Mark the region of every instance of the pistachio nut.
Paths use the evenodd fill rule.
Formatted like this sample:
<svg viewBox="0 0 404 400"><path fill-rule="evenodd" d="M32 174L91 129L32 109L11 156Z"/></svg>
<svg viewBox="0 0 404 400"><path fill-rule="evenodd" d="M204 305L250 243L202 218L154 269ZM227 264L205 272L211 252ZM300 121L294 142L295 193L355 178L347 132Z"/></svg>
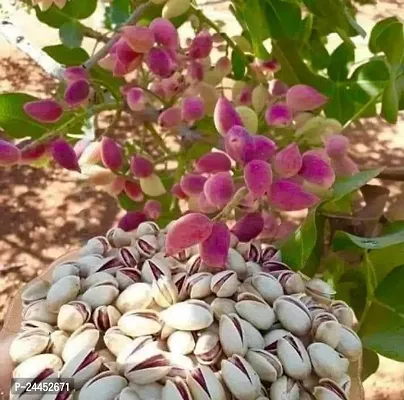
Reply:
<svg viewBox="0 0 404 400"><path fill-rule="evenodd" d="M254 287L252 283L253 277L247 277L238 287L237 292L238 294L245 293L250 293L263 299L263 298L258 290Z"/></svg>
<svg viewBox="0 0 404 400"><path fill-rule="evenodd" d="M351 378L348 374L344 374L342 378L338 380L337 384L347 395L348 396L350 392L351 388Z"/></svg>
<svg viewBox="0 0 404 400"><path fill-rule="evenodd" d="M270 274L265 272L261 272L251 278L251 282L252 286L256 289L263 298L266 301L271 305L276 299L284 294L282 286L276 278Z"/></svg>
<svg viewBox="0 0 404 400"><path fill-rule="evenodd" d="M24 306L26 306L33 302L35 302L39 300L46 299L47 294L51 286L49 282L44 281L40 279L36 279L25 286L22 292L21 297Z"/></svg>
<svg viewBox="0 0 404 400"><path fill-rule="evenodd" d="M184 380L179 378L172 380L167 380L163 389L162 394L162 400L193 400L188 386Z"/></svg>
<svg viewBox="0 0 404 400"><path fill-rule="evenodd" d="M246 261L248 261L248 255L250 250L251 244L251 242L238 242L235 248L242 256L245 260Z"/></svg>
<svg viewBox="0 0 404 400"><path fill-rule="evenodd" d="M261 261L261 245L258 243L251 242L246 256L247 256L247 261L255 262L255 263L259 264Z"/></svg>
<svg viewBox="0 0 404 400"><path fill-rule="evenodd" d="M228 315L222 315L219 322L219 336L222 348L225 354L229 357L235 354L243 356L247 353L247 339L246 334L243 328L240 317L235 314L230 314Z"/></svg>
<svg viewBox="0 0 404 400"><path fill-rule="evenodd" d="M51 344L49 351L54 354L58 355L60 358L62 355L62 353L66 343L70 335L66 332L61 330L56 330L50 334Z"/></svg>
<svg viewBox="0 0 404 400"><path fill-rule="evenodd" d="M291 271L291 270L288 265L280 261L271 259L273 260L263 262L262 267L263 272L268 273L277 278L281 273Z"/></svg>
<svg viewBox="0 0 404 400"><path fill-rule="evenodd" d="M145 385L140 385L130 382L129 383L129 387L136 392L136 393L140 399L141 400L161 400L162 396L162 392L163 386L159 383L155 382Z"/></svg>
<svg viewBox="0 0 404 400"><path fill-rule="evenodd" d="M195 347L195 340L193 334L189 331L175 331L168 337L167 341L167 345L170 352L178 354L186 355L192 353Z"/></svg>
<svg viewBox="0 0 404 400"><path fill-rule="evenodd" d="M24 388L18 388L16 382L12 388L18 392L15 394L11 392L11 399L16 400L40 400L45 397L40 393L35 393L35 384L39 387L47 385L52 381L58 380L58 372L51 368L45 368L41 369L35 370L35 373L31 373L29 376L25 375L23 380L28 383ZM69 400L72 398L68 397ZM4 392L1 393L4 394Z"/></svg>
<svg viewBox="0 0 404 400"><path fill-rule="evenodd" d="M328 345L333 348L336 348L340 340L341 332L341 326L336 317L332 314L327 312L319 313L313 318L312 329L312 335L315 341L324 343Z"/></svg>
<svg viewBox="0 0 404 400"><path fill-rule="evenodd" d="M138 265L140 261L140 256L138 251L135 247L131 246L126 246L128 247L123 247L118 250L118 257L121 263L124 267L131 268L136 268Z"/></svg>
<svg viewBox="0 0 404 400"><path fill-rule="evenodd" d="M123 333L118 327L114 326L107 330L104 335L104 343L108 350L117 357L123 349L127 346L132 343L132 339L128 336Z"/></svg>
<svg viewBox="0 0 404 400"><path fill-rule="evenodd" d="M21 323L21 332L32 329L40 328L50 333L51 333L55 330L52 325L51 325L47 323L35 320L31 320L27 319L29 320L23 320Z"/></svg>
<svg viewBox="0 0 404 400"><path fill-rule="evenodd" d="M98 374L84 384L80 391L78 396L78 400L87 400L93 398L99 400L111 400L121 392L127 385L126 379L121 376L115 375L111 372L107 371Z"/></svg>
<svg viewBox="0 0 404 400"><path fill-rule="evenodd" d="M277 346L277 355L282 364L286 374L294 379L301 380L305 379L311 372L312 368L309 355L306 350L301 340L290 334L278 339Z"/></svg>
<svg viewBox="0 0 404 400"><path fill-rule="evenodd" d="M121 268L123 267L123 265L119 257L114 255L113 256L109 256L102 259L96 264L90 268L89 273L89 275L99 272L106 272L113 275Z"/></svg>
<svg viewBox="0 0 404 400"><path fill-rule="evenodd" d="M156 236L152 235L145 235L135 240L134 245L138 252L142 258L151 258L154 254L158 252L159 247L158 242Z"/></svg>
<svg viewBox="0 0 404 400"><path fill-rule="evenodd" d="M253 261L248 261L246 262L247 272L247 277L251 277L258 274L258 273L262 272L260 264L257 263Z"/></svg>
<svg viewBox="0 0 404 400"><path fill-rule="evenodd" d="M129 387L125 387L114 399L115 400L141 400L140 398L133 389Z"/></svg>
<svg viewBox="0 0 404 400"><path fill-rule="evenodd" d="M115 248L119 248L123 247L128 246L130 245L132 241L132 237L131 235L120 228L113 228L106 232L106 238L110 245Z"/></svg>
<svg viewBox="0 0 404 400"><path fill-rule="evenodd" d="M260 395L261 387L261 383L258 375L250 364L242 357L236 354L226 360L222 360L221 365L221 370L224 382L232 394L239 400L251 400L255 399Z"/></svg>
<svg viewBox="0 0 404 400"><path fill-rule="evenodd" d="M266 244L262 246L261 253L261 261L262 263L273 260L274 256L278 253L278 250L275 246Z"/></svg>
<svg viewBox="0 0 404 400"><path fill-rule="evenodd" d="M216 320L220 320L221 315L227 315L231 313L236 313L236 309L235 306L236 302L235 301L228 298L217 298L212 301L211 306L212 309Z"/></svg>
<svg viewBox="0 0 404 400"><path fill-rule="evenodd" d="M152 285L151 293L155 302L162 308L167 308L171 306L177 302L178 298L178 289L174 283L168 276L162 276L156 280L153 280Z"/></svg>
<svg viewBox="0 0 404 400"><path fill-rule="evenodd" d="M274 382L283 375L283 367L280 361L276 356L265 350L259 349L250 349L247 353L245 358L250 364L256 372L261 380L264 381L273 383Z"/></svg>
<svg viewBox="0 0 404 400"><path fill-rule="evenodd" d="M88 240L86 244L81 248L79 252L80 256L91 255L95 254L103 256L108 252L109 248L109 243L105 236L98 236Z"/></svg>
<svg viewBox="0 0 404 400"><path fill-rule="evenodd" d="M316 301L310 296L303 294L297 296L307 308L311 314L312 318L314 318L320 313L328 312L328 309L326 305L322 304L321 304Z"/></svg>
<svg viewBox="0 0 404 400"><path fill-rule="evenodd" d="M310 356L311 361L314 370L319 377L332 379L337 381L342 378L344 374L348 371L349 361L338 353L331 347L323 343L313 343L308 346L307 350Z"/></svg>
<svg viewBox="0 0 404 400"><path fill-rule="evenodd" d="M136 230L135 235L138 238L148 235L153 235L157 236L159 234L160 230L158 224L152 221L147 221L140 223Z"/></svg>
<svg viewBox="0 0 404 400"><path fill-rule="evenodd" d="M320 379L319 385L314 388L314 395L316 400L348 400L348 397L337 383L330 379Z"/></svg>
<svg viewBox="0 0 404 400"><path fill-rule="evenodd" d="M149 336L143 336L135 338L129 345L124 347L118 355L116 360L120 367L120 370L123 370L126 364L133 362L135 362L141 358L143 353L141 352L145 349L153 348L154 350L157 348L153 340L152 336L148 335Z"/></svg>
<svg viewBox="0 0 404 400"><path fill-rule="evenodd" d="M80 389L88 380L92 378L99 373L102 364L102 360L96 352L92 349L87 348L80 351L68 361L64 365L60 372L60 378L72 378L73 380L75 389Z"/></svg>
<svg viewBox="0 0 404 400"><path fill-rule="evenodd" d="M292 271L282 271L277 277L277 278L281 284L286 294L292 294L304 292L305 288L305 285L303 280L300 274Z"/></svg>
<svg viewBox="0 0 404 400"><path fill-rule="evenodd" d="M73 262L69 263L65 263L56 265L52 273L52 282L54 283L63 278L67 276L78 276L80 275L80 271L76 264Z"/></svg>
<svg viewBox="0 0 404 400"><path fill-rule="evenodd" d="M339 300L337 301L333 301L330 306L330 310L336 317L339 322L343 325L347 326L348 328L352 328L354 324L354 315L353 310L344 302Z"/></svg>
<svg viewBox="0 0 404 400"><path fill-rule="evenodd" d="M49 311L54 312L58 312L62 305L67 303L75 299L78 295L80 291L81 285L79 276L67 276L62 278L53 284L49 290L47 294L46 300Z"/></svg>
<svg viewBox="0 0 404 400"><path fill-rule="evenodd" d="M156 334L159 333L162 327L162 323L157 312L152 310L139 309L126 312L121 317L118 322L118 326L123 332L129 336L134 337Z"/></svg>
<svg viewBox="0 0 404 400"><path fill-rule="evenodd" d="M72 358L80 351L86 349L91 349L95 348L98 342L100 336L100 332L96 329L94 325L90 323L86 323L72 333L72 334L66 342L65 346L62 353L62 357L65 362L69 361Z"/></svg>
<svg viewBox="0 0 404 400"><path fill-rule="evenodd" d="M204 329L210 326L213 322L213 315L211 307L201 300L188 300L183 302L175 304L160 313L161 317L166 324L178 330L195 331Z"/></svg>
<svg viewBox="0 0 404 400"><path fill-rule="evenodd" d="M108 305L110 306L100 306L95 309L93 313L92 319L95 326L99 331L103 332L107 331L111 327L116 325L121 316L121 314L115 307Z"/></svg>
<svg viewBox="0 0 404 400"><path fill-rule="evenodd" d="M185 290L188 296L192 299L201 299L206 297L210 295L211 291L210 287L211 287L212 274L207 272L200 272L189 276L186 280L185 285Z"/></svg>
<svg viewBox="0 0 404 400"><path fill-rule="evenodd" d="M59 329L68 332L73 332L81 326L87 322L88 322L91 316L91 308L86 302L80 301L72 301L68 303L63 305L62 305L59 311L57 319L57 325Z"/></svg>
<svg viewBox="0 0 404 400"><path fill-rule="evenodd" d="M107 348L103 348L103 349L97 351L98 354L104 364L106 363L115 362L116 360L116 359L115 355L110 352Z"/></svg>
<svg viewBox="0 0 404 400"><path fill-rule="evenodd" d="M280 339L290 334L291 333L283 329L275 329L268 332L264 335L265 350L266 350L276 355L277 353L277 348L279 339Z"/></svg>
<svg viewBox="0 0 404 400"><path fill-rule="evenodd" d="M117 308L121 313L125 313L132 310L146 308L152 303L153 299L151 286L149 284L138 282L140 283L135 283L127 287L117 298L115 304Z"/></svg>
<svg viewBox="0 0 404 400"><path fill-rule="evenodd" d="M226 269L229 270L236 272L237 276L239 280L243 280L246 278L247 274L247 269L246 262L240 253L236 250L232 248L230 248L228 254L226 264Z"/></svg>
<svg viewBox="0 0 404 400"><path fill-rule="evenodd" d="M261 298L250 293L242 293L238 295L236 306L235 304L236 311L241 317L251 323L255 327L260 330L268 330L272 326L276 319L275 314L272 308L263 300Z"/></svg>
<svg viewBox="0 0 404 400"><path fill-rule="evenodd" d="M306 293L317 301L321 303L327 304L331 303L335 296L336 292L331 286L322 280L317 278L311 278L306 284Z"/></svg>
<svg viewBox="0 0 404 400"><path fill-rule="evenodd" d="M160 339L163 340L167 340L167 339L172 333L176 331L176 329L172 327L165 323L164 322L162 329L160 333Z"/></svg>
<svg viewBox="0 0 404 400"><path fill-rule="evenodd" d="M57 355L51 354L40 354L29 358L25 360L17 366L14 370L12 374L13 378L30 378L42 376L45 371L48 375L42 377L44 378L48 376L52 373L61 369L63 364L62 360Z"/></svg>
<svg viewBox="0 0 404 400"><path fill-rule="evenodd" d="M33 320L45 323L51 325L55 325L57 320L57 313L51 312L48 307L48 302L44 299L38 300L31 303L24 308L22 314L23 320Z"/></svg>
<svg viewBox="0 0 404 400"><path fill-rule="evenodd" d="M161 276L165 276L171 279L171 273L170 264L168 260L164 258L159 254L156 254L155 256L149 259L145 260L142 266L141 271L142 281L149 283L151 283L155 280L159 279Z"/></svg>
<svg viewBox="0 0 404 400"><path fill-rule="evenodd" d="M193 254L186 262L186 272L188 275L192 275L201 272L203 272L203 270L206 266L202 263L202 260L199 254Z"/></svg>
<svg viewBox="0 0 404 400"><path fill-rule="evenodd" d="M208 329L208 330L201 332L200 336L197 338L194 350L194 354L199 364L204 365L211 365L216 364L222 354L222 348L220 343L220 339L218 334Z"/></svg>
<svg viewBox="0 0 404 400"><path fill-rule="evenodd" d="M80 276L85 278L85 277L89 276L91 270L96 266L101 263L104 257L102 255L96 254L92 254L88 255L82 256L74 261L74 264L79 268L80 272Z"/></svg>
<svg viewBox="0 0 404 400"><path fill-rule="evenodd" d="M220 298L224 298L233 296L236 292L239 284L239 282L237 278L237 274L233 271L223 271L218 273L217 273L211 278L211 282L210 289L216 296Z"/></svg>
<svg viewBox="0 0 404 400"><path fill-rule="evenodd" d="M293 296L285 295L276 299L273 304L273 308L279 321L284 327L292 333L298 336L303 336L309 332L312 324L311 314L307 308L300 300Z"/></svg>
<svg viewBox="0 0 404 400"><path fill-rule="evenodd" d="M265 342L263 337L261 333L249 322L243 319L241 319L240 318L242 327L246 335L246 339L247 345L248 348L263 349L265 345Z"/></svg>
<svg viewBox="0 0 404 400"><path fill-rule="evenodd" d="M270 400L300 400L300 391L298 383L288 376L284 375L271 385L270 392Z"/></svg>
<svg viewBox="0 0 404 400"><path fill-rule="evenodd" d="M187 278L187 273L183 272L179 272L172 276L172 280L176 287L177 287L178 295L178 300L181 301L185 300L187 296L186 293L186 285L185 285Z"/></svg>
<svg viewBox="0 0 404 400"><path fill-rule="evenodd" d="M225 393L223 386L219 379L215 375L211 368L204 366L198 366L187 373L186 381L191 392L193 400L226 400Z"/></svg>
<svg viewBox="0 0 404 400"><path fill-rule="evenodd" d="M100 271L102 272L97 272L87 277L87 278L82 281L82 287L83 291L85 291L92 287L104 285L112 285L118 288L118 283L116 279L110 274L106 272Z"/></svg>
<svg viewBox="0 0 404 400"><path fill-rule="evenodd" d="M29 358L44 352L49 348L51 341L49 332L40 328L25 331L18 334L12 342L10 346L9 353L11 359L14 363L19 364Z"/></svg>
<svg viewBox="0 0 404 400"><path fill-rule="evenodd" d="M41 396L41 400L74 400L74 399L76 395L77 397L75 389L70 389L66 386L62 387L63 386L60 386L60 390L56 392L50 392L46 393L42 398ZM31 394L30 399L34 400Z"/></svg>
<svg viewBox="0 0 404 400"><path fill-rule="evenodd" d="M131 361L125 364L124 369L124 375L129 381L138 384L147 384L158 381L167 375L171 368L169 361L162 352L157 349L150 347L146 347L136 352L136 357L131 357Z"/></svg>
<svg viewBox="0 0 404 400"><path fill-rule="evenodd" d="M336 347L336 350L347 358L350 362L357 361L361 357L362 353L362 345L361 340L357 334L351 329L345 326L341 326L341 332L339 341Z"/></svg>
<svg viewBox="0 0 404 400"><path fill-rule="evenodd" d="M188 372L195 368L196 364L192 356L187 356L168 352L164 352L165 356L169 361L171 368L167 376L168 380L176 377L180 377L184 379L187 377Z"/></svg>
<svg viewBox="0 0 404 400"><path fill-rule="evenodd" d="M103 284L98 286L93 286L88 289L84 292L82 296L82 300L90 305L94 309L101 306L105 305L109 305L114 302L114 300L119 296L119 291L115 285L109 284Z"/></svg>
<svg viewBox="0 0 404 400"><path fill-rule="evenodd" d="M138 282L141 282L141 271L135 268L121 268L116 272L116 276L115 277L118 284L119 289L122 291L131 285Z"/></svg>

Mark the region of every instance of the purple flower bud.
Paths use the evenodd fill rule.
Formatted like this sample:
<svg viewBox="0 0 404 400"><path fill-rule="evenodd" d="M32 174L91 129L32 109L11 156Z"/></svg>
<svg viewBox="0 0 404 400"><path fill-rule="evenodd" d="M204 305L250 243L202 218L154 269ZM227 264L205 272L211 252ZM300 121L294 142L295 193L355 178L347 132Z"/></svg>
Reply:
<svg viewBox="0 0 404 400"><path fill-rule="evenodd" d="M24 112L32 118L42 123L53 123L58 121L61 117L63 113L63 110L60 104L54 100L50 99L41 100L29 102L24 104Z"/></svg>
<svg viewBox="0 0 404 400"><path fill-rule="evenodd" d="M216 128L221 135L225 136L232 127L237 126L243 126L243 123L240 117L230 101L224 96L221 96L217 102L214 111L214 123Z"/></svg>
<svg viewBox="0 0 404 400"><path fill-rule="evenodd" d="M129 211L122 217L117 226L127 232L129 232L135 230L140 224L141 223L147 221L146 216L143 212L137 211Z"/></svg>
<svg viewBox="0 0 404 400"><path fill-rule="evenodd" d="M19 161L21 154L20 155L20 150L16 146L9 142L0 139L0 166L10 166L17 163Z"/></svg>
<svg viewBox="0 0 404 400"><path fill-rule="evenodd" d="M170 48L177 48L179 44L179 39L177 30L175 26L168 20L164 18L156 18L151 22L150 27L154 34L155 39L157 43Z"/></svg>
<svg viewBox="0 0 404 400"><path fill-rule="evenodd" d="M172 187L171 190L171 194L177 198L180 199L186 199L188 198L187 194L183 191L180 184L179 183L175 183Z"/></svg>
<svg viewBox="0 0 404 400"><path fill-rule="evenodd" d="M287 91L286 98L286 102L289 107L296 111L307 111L316 109L323 106L327 102L328 98L320 93L312 87L301 84L293 86Z"/></svg>
<svg viewBox="0 0 404 400"><path fill-rule="evenodd" d="M86 102L89 97L90 93L90 86L87 80L83 79L79 79L74 81L69 84L66 90L64 95L64 99L68 105L72 107L80 105Z"/></svg>
<svg viewBox="0 0 404 400"><path fill-rule="evenodd" d="M273 206L283 211L299 211L311 207L321 200L315 195L305 191L300 184L288 179L282 179L272 183L269 198Z"/></svg>
<svg viewBox="0 0 404 400"><path fill-rule="evenodd" d="M122 166L123 158L122 154L122 150L114 140L108 137L103 137L101 144L101 156L104 166L112 170L118 170Z"/></svg>
<svg viewBox="0 0 404 400"><path fill-rule="evenodd" d="M282 177L287 178L294 176L298 173L302 166L302 157L298 147L296 143L292 143L277 153L273 161L273 166L277 174Z"/></svg>
<svg viewBox="0 0 404 400"><path fill-rule="evenodd" d="M255 197L259 198L265 194L269 191L272 180L272 170L270 164L262 160L253 160L246 165L244 169L244 178L246 185L249 190Z"/></svg>
<svg viewBox="0 0 404 400"><path fill-rule="evenodd" d="M130 164L130 168L132 173L134 177L139 178L145 178L150 176L153 172L153 165L150 160L144 157L135 155L131 157Z"/></svg>
<svg viewBox="0 0 404 400"><path fill-rule="evenodd" d="M289 88L285 83L279 80L275 79L276 80L271 81L269 91L272 96L276 96L279 97L286 95L287 92Z"/></svg>
<svg viewBox="0 0 404 400"><path fill-rule="evenodd" d="M197 97L187 97L183 100L182 107L182 119L187 122L192 122L197 121L203 118L205 114L204 102L201 98Z"/></svg>
<svg viewBox="0 0 404 400"><path fill-rule="evenodd" d="M147 218L152 220L156 220L160 217L162 210L162 206L160 202L156 200L149 200L144 204L143 211Z"/></svg>
<svg viewBox="0 0 404 400"><path fill-rule="evenodd" d="M147 64L152 73L160 77L165 78L170 77L174 73L177 68L177 65L172 58L167 50L162 48L152 48L149 53L147 59Z"/></svg>
<svg viewBox="0 0 404 400"><path fill-rule="evenodd" d="M195 82L202 81L204 77L204 69L202 64L196 61L189 63L187 70L187 74L191 82Z"/></svg>
<svg viewBox="0 0 404 400"><path fill-rule="evenodd" d="M172 129L176 127L181 123L182 113L180 108L175 106L166 109L161 113L158 119L158 122L161 127L165 129Z"/></svg>
<svg viewBox="0 0 404 400"><path fill-rule="evenodd" d="M216 69L220 71L224 77L225 76L227 75L232 71L232 67L231 62L228 57L224 56L220 58L219 58L216 63L215 65Z"/></svg>
<svg viewBox="0 0 404 400"><path fill-rule="evenodd" d="M203 190L205 183L208 180L205 176L197 174L189 173L184 175L183 175L180 182L180 186L182 190L186 195L191 196L195 196L200 194Z"/></svg>
<svg viewBox="0 0 404 400"><path fill-rule="evenodd" d="M253 159L262 160L266 161L272 157L275 153L277 148L275 142L265 136L261 135L255 135L253 136L254 146L254 154Z"/></svg>
<svg viewBox="0 0 404 400"><path fill-rule="evenodd" d="M121 177L122 176L117 176L110 184L105 187L107 188L105 188L108 194L115 197L119 195L124 189L125 182L125 178Z"/></svg>
<svg viewBox="0 0 404 400"><path fill-rule="evenodd" d="M203 189L206 197L209 202L219 208L223 208L232 198L234 194L235 189L233 179L231 175L227 172L220 172L208 178L205 184Z"/></svg>
<svg viewBox="0 0 404 400"><path fill-rule="evenodd" d="M190 213L179 218L169 229L166 236L166 255L174 255L194 245L201 243L209 237L212 231L213 225L212 221L205 215L198 213Z"/></svg>
<svg viewBox="0 0 404 400"><path fill-rule="evenodd" d="M327 189L331 187L335 180L335 174L330 164L322 158L315 155L304 153L302 159L302 166L298 174L308 182L313 183Z"/></svg>
<svg viewBox="0 0 404 400"><path fill-rule="evenodd" d="M229 171L231 168L231 161L229 157L225 153L219 152L211 152L206 154L197 160L195 166L197 172L202 173L213 173Z"/></svg>
<svg viewBox="0 0 404 400"><path fill-rule="evenodd" d="M332 158L337 158L345 156L348 154L349 140L345 136L338 134L334 134L329 136L325 139L326 151L328 156Z"/></svg>
<svg viewBox="0 0 404 400"><path fill-rule="evenodd" d="M138 53L146 53L153 47L155 40L154 34L152 30L148 27L142 26L132 26L128 25L130 26L125 26L121 28L121 34L122 36L133 50Z"/></svg>
<svg viewBox="0 0 404 400"><path fill-rule="evenodd" d="M132 200L136 202L140 202L143 201L144 197L141 187L140 187L139 183L131 181L126 181L124 185L124 191L128 197Z"/></svg>
<svg viewBox="0 0 404 400"><path fill-rule="evenodd" d="M268 107L268 108L265 114L265 119L266 123L270 126L279 127L283 127L287 126L292 122L293 118L292 110L284 103L277 103Z"/></svg>
<svg viewBox="0 0 404 400"><path fill-rule="evenodd" d="M62 167L66 169L74 171L81 172L76 154L73 148L66 140L62 139L56 139L52 144L52 155L54 160Z"/></svg>
<svg viewBox="0 0 404 400"><path fill-rule="evenodd" d="M199 253L201 257L202 262L208 266L217 269L225 269L225 263L226 263L230 246L230 232L227 226L224 222L214 222L210 236L199 245Z"/></svg>
<svg viewBox="0 0 404 400"><path fill-rule="evenodd" d="M341 156L343 157L333 158L331 162L335 173L337 177L349 177L354 175L358 173L359 169L355 162L348 156Z"/></svg>
<svg viewBox="0 0 404 400"><path fill-rule="evenodd" d="M20 142L18 146L20 150L20 155L19 164L30 164L38 160L42 157L44 156L48 149L46 144L41 143L37 144L35 144L24 150L24 146L29 144L28 143L24 144L24 145ZM31 145L32 141L30 141Z"/></svg>
<svg viewBox="0 0 404 400"><path fill-rule="evenodd" d="M261 212L254 212L245 215L239 220L236 223L232 228L231 231L239 240L241 242L248 242L252 240L258 236L262 231L264 227L264 220L262 216Z"/></svg>
<svg viewBox="0 0 404 400"><path fill-rule="evenodd" d="M217 207L211 204L207 198L206 197L205 193L202 191L199 195L197 201L197 207L199 211L205 213L205 214L209 214L217 211Z"/></svg>
<svg viewBox="0 0 404 400"><path fill-rule="evenodd" d="M84 68L80 66L73 66L65 69L63 73L63 77L66 81L71 82L77 80L83 79L87 80L89 77L88 71Z"/></svg>
<svg viewBox="0 0 404 400"><path fill-rule="evenodd" d="M269 71L274 73L280 70L281 67L279 62L274 58L272 59L266 60L262 60L260 61L260 65L265 69Z"/></svg>
<svg viewBox="0 0 404 400"><path fill-rule="evenodd" d="M225 149L227 154L234 160L241 163L246 163L254 159L255 151L254 137L249 135L247 130L241 126L234 126L229 130L224 139L225 143Z"/></svg>
<svg viewBox="0 0 404 400"><path fill-rule="evenodd" d="M240 93L238 97L238 100L239 104L243 105L248 106L251 104L252 98L253 87L249 86L242 88Z"/></svg>
<svg viewBox="0 0 404 400"><path fill-rule="evenodd" d="M116 53L117 63L115 64L114 73L119 73L119 75L123 75L132 71L138 66L139 66L142 60L142 54L139 53L133 50L130 46L124 39L120 39L116 44ZM118 63L119 62L123 65L119 65Z"/></svg>
<svg viewBox="0 0 404 400"><path fill-rule="evenodd" d="M133 111L143 111L145 108L146 100L147 102L143 89L139 87L134 87L130 89L129 89L127 93L126 94L126 98L129 108Z"/></svg>
<svg viewBox="0 0 404 400"><path fill-rule="evenodd" d="M201 32L193 39L189 50L189 54L191 58L196 59L202 59L208 57L213 47L213 41L212 37L207 30Z"/></svg>

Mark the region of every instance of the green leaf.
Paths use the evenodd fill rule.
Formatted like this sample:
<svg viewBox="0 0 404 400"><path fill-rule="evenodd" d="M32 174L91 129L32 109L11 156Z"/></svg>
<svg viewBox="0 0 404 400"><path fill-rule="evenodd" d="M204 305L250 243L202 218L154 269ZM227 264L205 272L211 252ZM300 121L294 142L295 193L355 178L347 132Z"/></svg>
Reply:
<svg viewBox="0 0 404 400"><path fill-rule="evenodd" d="M382 20L376 23L373 27L371 32L368 46L371 52L375 54L382 51L382 49L380 46L380 36L382 36L384 31L389 29L389 27L400 21L397 17L390 17Z"/></svg>
<svg viewBox="0 0 404 400"><path fill-rule="evenodd" d="M131 199L123 192L117 196L118 201L121 208L127 211L132 211L141 210L143 203L136 202Z"/></svg>
<svg viewBox="0 0 404 400"><path fill-rule="evenodd" d="M83 33L81 25L74 21L68 22L62 25L59 29L59 34L62 44L71 49L80 47L83 39Z"/></svg>
<svg viewBox="0 0 404 400"><path fill-rule="evenodd" d="M363 382L370 376L376 372L379 366L380 362L378 354L370 349L365 348L363 349L362 360L362 364L361 381Z"/></svg>
<svg viewBox="0 0 404 400"><path fill-rule="evenodd" d="M324 42L322 37L319 34L317 30L313 30L311 35L307 44L311 63L311 65L315 70L319 70L327 68L330 62L330 56Z"/></svg>
<svg viewBox="0 0 404 400"><path fill-rule="evenodd" d="M35 7L36 17L42 22L52 27L57 28L68 22L79 19L79 20L88 18L93 14L96 9L97 5L97 0L69 0L64 8L60 9L53 4L51 8L44 12L41 11L38 6Z"/></svg>
<svg viewBox="0 0 404 400"><path fill-rule="evenodd" d="M391 80L385 89L383 93L382 102L382 107L381 114L386 121L392 124L397 123L399 107L399 100L396 89L394 80Z"/></svg>
<svg viewBox="0 0 404 400"><path fill-rule="evenodd" d="M383 249L387 247L399 244L404 243L404 230L402 230L391 234L377 237L367 238L361 237L347 233L347 232L338 231L335 236L333 242L333 249L336 251L354 247L358 247L362 249L370 250Z"/></svg>
<svg viewBox="0 0 404 400"><path fill-rule="evenodd" d="M397 313L404 314L404 307L402 287L400 283L403 282L404 276L404 265L396 268L387 275L384 279L378 286L375 292L375 297L381 302L391 308Z"/></svg>
<svg viewBox="0 0 404 400"><path fill-rule="evenodd" d="M352 97L347 89L338 85L334 85L334 89L332 94L325 108L325 112L327 117L336 119L343 124L349 120L355 115L356 107Z"/></svg>
<svg viewBox="0 0 404 400"><path fill-rule="evenodd" d="M397 267L404 265L404 243L400 243L395 245L389 246L385 248L379 249L374 250L369 253L369 258L374 266L378 282L380 282L393 270Z"/></svg>
<svg viewBox="0 0 404 400"><path fill-rule="evenodd" d="M360 172L351 177L343 178L337 180L334 185L333 189L333 193L331 201L335 201L338 200L363 186L368 182L379 175L384 168L380 168L376 169L370 170Z"/></svg>
<svg viewBox="0 0 404 400"><path fill-rule="evenodd" d="M343 43L337 47L331 55L329 64L328 69L328 74L330 78L334 81L343 81L347 79L350 70L350 66L355 60L355 49L353 46Z"/></svg>
<svg viewBox="0 0 404 400"><path fill-rule="evenodd" d="M131 0L114 0L108 7L108 16L111 23L115 26L119 26L126 22L129 17L131 13Z"/></svg>
<svg viewBox="0 0 404 400"><path fill-rule="evenodd" d="M50 56L57 62L66 66L74 66L79 65L85 62L89 57L88 53L83 49L79 48L71 49L63 45L56 45L52 46L48 46L41 49L46 52Z"/></svg>
<svg viewBox="0 0 404 400"><path fill-rule="evenodd" d="M234 75L234 79L239 80L241 80L244 76L245 75L246 63L244 55L238 48L237 48L232 51L231 61L232 63L232 67Z"/></svg>
<svg viewBox="0 0 404 400"><path fill-rule="evenodd" d="M304 222L293 235L282 244L281 244L280 248L282 256L282 260L294 270L299 270L303 269L315 246L317 238L316 215L316 209L312 209L309 213Z"/></svg>

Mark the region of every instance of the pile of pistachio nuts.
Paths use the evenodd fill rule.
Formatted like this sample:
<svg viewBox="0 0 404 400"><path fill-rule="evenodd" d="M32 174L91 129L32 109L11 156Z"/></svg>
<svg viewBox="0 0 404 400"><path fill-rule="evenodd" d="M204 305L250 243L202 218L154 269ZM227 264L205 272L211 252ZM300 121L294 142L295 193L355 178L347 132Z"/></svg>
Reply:
<svg viewBox="0 0 404 400"><path fill-rule="evenodd" d="M23 308L21 330L10 347L10 355L15 365L13 378L27 378L37 383L58 379L70 378L75 384L55 394L37 395L22 393L11 398L67 400L303 400L348 400L351 382L348 372L350 362L357 361L362 355L361 341L353 329L354 313L343 301L334 301L335 291L321 279L306 279L283 264L277 248L258 242L234 243L228 254L226 269L213 271L201 262L197 247L188 249L174 257L165 257L164 246L167 228L160 230L154 222L144 222L133 233L114 228L103 237L91 238L72 259L55 265L50 283L38 280L27 286L22 294Z"/></svg>

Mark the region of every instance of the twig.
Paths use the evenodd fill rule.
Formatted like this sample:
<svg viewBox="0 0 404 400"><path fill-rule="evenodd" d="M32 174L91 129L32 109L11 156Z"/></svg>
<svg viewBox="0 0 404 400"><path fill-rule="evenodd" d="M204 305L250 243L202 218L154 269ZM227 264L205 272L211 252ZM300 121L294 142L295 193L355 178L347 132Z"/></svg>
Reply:
<svg viewBox="0 0 404 400"><path fill-rule="evenodd" d="M152 135L154 139L158 142L167 155L173 155L173 153L167 146L162 138L156 130L152 124L146 124L145 126L149 131Z"/></svg>
<svg viewBox="0 0 404 400"><path fill-rule="evenodd" d="M218 221L223 219L227 219L230 214L233 210L233 209L237 207L241 201L245 198L248 193L248 189L245 187L241 187L235 194L232 200L224 207L222 211L213 218L213 221Z"/></svg>
<svg viewBox="0 0 404 400"><path fill-rule="evenodd" d="M112 47L116 43L120 36L118 31L104 46L84 63L83 67L90 69L96 65L98 61L107 56ZM139 20L150 5L150 2L148 2L138 6L136 9L124 24L125 26L135 24Z"/></svg>

